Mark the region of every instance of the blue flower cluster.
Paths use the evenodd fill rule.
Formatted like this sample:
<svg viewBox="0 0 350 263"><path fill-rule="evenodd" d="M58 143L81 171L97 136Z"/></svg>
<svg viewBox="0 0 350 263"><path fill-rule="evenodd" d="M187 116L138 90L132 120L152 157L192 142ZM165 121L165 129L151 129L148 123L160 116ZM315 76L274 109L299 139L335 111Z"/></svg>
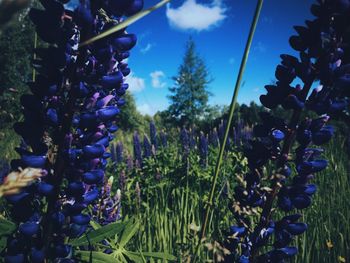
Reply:
<svg viewBox="0 0 350 263"><path fill-rule="evenodd" d="M327 168L327 161L321 158L323 150L319 146L328 142L334 134L333 128L327 124L331 116L335 116L342 113L348 106L349 99L344 96L344 90L350 86L350 67L348 55L350 50L350 40L346 33L349 28L350 0L325 0L311 6L311 11L316 18L311 21L306 20L306 26L295 26L298 35L290 37L290 43L293 48L300 53L299 58L288 55L281 55L281 64L277 66L275 73L277 80L276 84L265 86L267 94L261 96L260 101L269 111L259 113L262 122L254 127L254 138L245 152L249 164L250 172L245 175L242 183L235 188L234 201L231 208L237 223L230 228L230 234L226 241L226 246L233 253L226 259L230 262L235 261L244 263L249 262L270 262L283 263L297 253L297 248L290 245L293 238L307 230L307 224L299 221L301 216L295 210L303 209L310 206L312 202L312 196L316 191L316 185L309 182L317 173ZM275 116L271 113L278 107L282 107L292 112L290 121ZM287 213L292 212L279 219L274 219L275 202L279 209ZM308 111L320 116L316 118L302 118L302 113ZM275 165L272 173L266 176L266 165ZM320 85L313 89L313 84L317 79ZM303 82L303 86L298 84L294 86L294 82ZM272 247L260 249L267 245Z"/></svg>
<svg viewBox="0 0 350 263"><path fill-rule="evenodd" d="M117 190L115 195L111 196L112 185L114 180L114 178L112 175L107 181L106 179L104 185L102 188L100 194L100 198L99 202L95 203L93 207L93 219L101 225L104 225L115 222L121 218L121 190L119 189Z"/></svg>
<svg viewBox="0 0 350 263"><path fill-rule="evenodd" d="M25 143L16 149L21 158L11 162L12 169L28 167L40 168L47 171L47 175L18 194L6 198L11 205L11 216L19 225L18 230L9 237L4 257L6 263L32 262L37 263L52 260L56 262L76 262L72 247L66 244L68 239L78 237L84 233L88 227L91 216L89 207L97 203L101 197L106 201L104 205L108 222L118 219L118 212L109 199L110 190L102 191L107 160L110 156L107 149L117 128L115 121L121 106L126 103L122 97L129 86L123 80L130 72L129 65L123 61L129 57L129 51L136 43L136 36L121 30L92 44L79 48L80 43L120 23L124 16L131 16L143 8L143 0L133 0L81 1L74 11L67 10L62 2L54 0L40 0L44 9L31 8L29 15L36 27L37 34L48 45L35 49L36 57L33 63L37 73L36 80L28 84L32 94L23 95L20 102L23 107L24 122L15 123L14 130L22 136Z"/></svg>

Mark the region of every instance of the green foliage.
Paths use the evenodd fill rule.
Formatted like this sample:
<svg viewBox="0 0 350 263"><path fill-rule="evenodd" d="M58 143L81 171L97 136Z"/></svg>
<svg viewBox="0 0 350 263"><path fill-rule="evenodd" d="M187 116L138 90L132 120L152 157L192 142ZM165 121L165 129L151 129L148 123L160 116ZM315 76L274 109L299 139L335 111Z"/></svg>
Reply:
<svg viewBox="0 0 350 263"><path fill-rule="evenodd" d="M219 149L211 147L207 167L202 166L197 148L192 149L188 157L184 156L179 141L173 140L166 148L160 147L153 156L143 160L142 168L126 169L124 164L118 165L112 174L125 173L127 178L126 184L122 191L122 216L137 216L142 223L139 231L132 243L134 247L139 247L143 250L154 251L158 250L173 254L177 257L178 262L186 262L195 251L198 240L198 231L203 222L203 209L206 205L213 169ZM225 156L225 162L219 182L220 187L217 191L214 208L209 227L210 236L206 243L210 244L214 240L223 240L222 231L228 228L233 219L227 207L229 202L224 189L234 187L234 178L239 174L243 174L246 169L246 162L241 153L237 153L233 147ZM210 258L214 253L203 246L200 251L203 261ZM173 138L178 138L178 133Z"/></svg>
<svg viewBox="0 0 350 263"><path fill-rule="evenodd" d="M137 111L135 99L133 95L129 92L127 91L124 97L126 104L121 107L121 111L119 115L118 116L118 126L124 131L132 131L136 129L140 129L144 122L143 116Z"/></svg>
<svg viewBox="0 0 350 263"><path fill-rule="evenodd" d="M346 259L346 263L350 257L350 226L349 222L350 214L350 204L349 200L350 192L350 175L349 156L345 153L346 145L346 139L342 136L336 136L325 148L325 159L330 160L327 169L316 175L313 182L319 187L314 197L312 206L303 212L303 222L307 223L309 227L306 233L299 237L296 243L300 251L294 261L299 263L306 262L317 262L328 263L341 262L338 257L340 256Z"/></svg>
<svg viewBox="0 0 350 263"><path fill-rule="evenodd" d="M108 224L102 227L99 226L99 227L87 233L87 234L76 239L71 240L69 243L74 246L81 246L90 244L94 244L100 242L105 239L115 237L113 236L117 235L124 229L128 222L128 220L124 220L126 221Z"/></svg>
<svg viewBox="0 0 350 263"><path fill-rule="evenodd" d="M19 97L29 89L25 83L31 79L32 70L31 69L30 64L34 42L34 30L28 18L23 15L26 13L21 13L11 24L5 28L0 36L0 48L1 52L0 61L0 117L1 129L9 128L14 121L19 119L21 115L19 101Z"/></svg>
<svg viewBox="0 0 350 263"><path fill-rule="evenodd" d="M4 0L0 1L0 35L1 33L1 29L4 27L10 22L14 15L29 4L29 0L15 1L7 0Z"/></svg>
<svg viewBox="0 0 350 263"><path fill-rule="evenodd" d="M6 235L10 234L16 229L16 225L12 222L4 218L0 217L0 235L3 236L1 235Z"/></svg>
<svg viewBox="0 0 350 263"><path fill-rule="evenodd" d="M210 82L209 77L209 73L203 59L196 53L194 41L190 38L187 43L183 61L179 68L177 76L172 77L175 83L176 84L168 89L172 93L169 97L171 104L168 109L164 114L166 114L165 119L170 120L170 118L174 118L177 123L183 125L192 125L198 121L207 107L209 93L207 90L207 84Z"/></svg>
<svg viewBox="0 0 350 263"><path fill-rule="evenodd" d="M31 56L33 48L34 38L34 30L28 18L25 17L26 10L15 16L12 22L4 28L0 35L0 48L1 52L0 59L0 149L0 159L8 161L16 156L16 154L13 149L19 142L19 137L12 129L13 122L20 120L21 116L21 107L19 101L20 96L27 92L28 88L25 82L30 80L32 72L30 65Z"/></svg>
<svg viewBox="0 0 350 263"><path fill-rule="evenodd" d="M7 242L7 236L11 234L15 231L16 227L16 225L12 222L0 216L0 252L4 250L6 246Z"/></svg>
<svg viewBox="0 0 350 263"><path fill-rule="evenodd" d="M146 262L146 258L152 258L169 260L171 261L177 259L169 253L157 252L127 251L126 247L131 240L139 230L140 225L140 221L136 219L125 219L124 221L110 224L101 227L93 223L95 225L95 229L91 231L85 236L83 236L75 240L71 241L71 244L80 249L75 251L75 255L83 262L90 262L90 258L94 262L129 262L127 258L135 262ZM107 254L100 251L93 251L79 250L85 245L94 245L103 249L107 248L111 250L112 254ZM105 244L100 242L105 240Z"/></svg>

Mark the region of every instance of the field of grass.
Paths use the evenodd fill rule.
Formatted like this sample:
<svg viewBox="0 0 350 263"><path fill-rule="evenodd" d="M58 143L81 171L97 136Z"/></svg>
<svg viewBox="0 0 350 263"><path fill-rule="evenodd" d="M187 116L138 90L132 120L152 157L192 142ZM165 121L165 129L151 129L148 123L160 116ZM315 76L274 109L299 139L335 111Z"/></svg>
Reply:
<svg viewBox="0 0 350 263"><path fill-rule="evenodd" d="M137 216L142 223L139 232L129 245L131 250L154 251L163 251L174 255L178 258L178 262L189 262L190 257L195 253L198 242L199 229L203 224L203 218L210 187L210 182L219 148L209 147L207 166L201 164L197 146L192 149L187 157L183 154L181 143L177 141L163 148L161 146L153 156L143 159L142 167L126 168L125 164L114 165L109 168L110 174L117 178L121 173L127 179L122 192L122 216ZM312 206L303 211L297 211L303 213L302 221L309 225L308 230L302 235L297 238L295 242L300 252L293 262L322 262L326 263L341 262L348 262L350 255L350 203L348 199L350 195L349 158L345 151L345 139L339 136L325 147L324 157L329 160L329 166L325 171L317 174L312 182L318 185L318 190L314 197ZM224 232L235 222L228 208L229 202L233 187L237 184L237 178L247 170L246 161L241 153L241 147L232 147L226 153L208 229L207 239L203 241L199 251L199 262L218 262L224 251L218 242L224 241Z"/></svg>
<svg viewBox="0 0 350 263"><path fill-rule="evenodd" d="M329 161L329 165L326 170L316 175L313 181L318 186L318 190L313 200L313 205L309 208L305 210L303 221L308 223L309 227L306 233L300 237L297 243L301 253L300 253L294 262L320 262L324 263L345 262L349 262L350 258L350 204L349 200L350 192L350 168L349 157L346 153L346 144L344 139L338 137L331 141L325 148L325 156Z"/></svg>

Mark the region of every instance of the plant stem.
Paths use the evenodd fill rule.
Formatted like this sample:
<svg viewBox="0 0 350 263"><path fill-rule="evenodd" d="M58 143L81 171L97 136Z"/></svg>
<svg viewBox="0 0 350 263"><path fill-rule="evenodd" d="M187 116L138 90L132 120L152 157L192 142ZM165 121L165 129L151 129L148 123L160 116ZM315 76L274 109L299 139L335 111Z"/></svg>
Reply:
<svg viewBox="0 0 350 263"><path fill-rule="evenodd" d="M197 247L193 262L196 262L198 252L201 241L205 236L209 217L216 186L217 181L222 161L223 155L225 149L228 136L230 128L237 99L238 93L240 88L243 75L246 65L248 58L249 53L253 38L256 28L258 20L263 4L263 0L258 0L250 30L241 62L238 76L236 82L232 99L230 106L229 116L222 144L220 145L220 149L215 168L215 172L212 180L210 194L206 209L204 220L204 223L202 227L199 241Z"/></svg>
<svg viewBox="0 0 350 263"><path fill-rule="evenodd" d="M109 35L126 28L129 25L133 23L152 12L159 8L167 3L168 3L172 0L162 0L162 1L153 6L138 13L130 17L126 20L109 29L104 32L89 39L85 41L79 45L79 48L90 44Z"/></svg>
<svg viewBox="0 0 350 263"><path fill-rule="evenodd" d="M36 53L35 48L36 50L37 46L38 37L36 32L34 32L34 49L33 60L37 59L36 58ZM36 71L34 67L33 66L32 75L32 81L35 82L36 78Z"/></svg>
<svg viewBox="0 0 350 263"><path fill-rule="evenodd" d="M58 145L58 149L57 158L54 165L54 172L50 179L51 183L54 185L54 192L52 196L48 198L48 205L43 224L43 229L45 246L48 247L50 246L50 241L52 237L52 226L50 218L55 208L60 192L62 182L64 177L65 161L64 150L65 152L65 136L69 133L74 113L74 108L76 99L71 90L68 95L68 100L65 107L66 111L63 118L62 122L62 126L59 132Z"/></svg>

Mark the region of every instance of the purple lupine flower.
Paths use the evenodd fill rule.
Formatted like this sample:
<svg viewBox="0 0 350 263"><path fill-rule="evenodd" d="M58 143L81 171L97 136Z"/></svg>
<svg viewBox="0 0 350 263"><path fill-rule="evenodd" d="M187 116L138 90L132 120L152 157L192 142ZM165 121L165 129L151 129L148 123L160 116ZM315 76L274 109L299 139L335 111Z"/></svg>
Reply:
<svg viewBox="0 0 350 263"><path fill-rule="evenodd" d="M297 248L290 245L295 236L302 234L307 228L307 224L299 221L300 215L293 213L278 219L273 218L272 210L275 203L279 209L288 213L296 209L303 209L311 205L317 186L309 182L317 173L327 168L328 161L321 158L322 150L313 146L318 146L328 142L334 133L334 129L326 124L331 116L336 116L344 111L348 100L343 97L344 81L347 77L349 72L349 64L342 65L343 61L348 62L344 55L348 50L348 39L344 38L348 24L347 16L350 9L349 1L334 1L326 0L312 6L312 12L317 18L312 21L307 21L305 27L294 27L299 35L290 37L290 43L293 48L301 53L299 58L288 55L281 55L282 63L277 66L275 74L277 79L276 84L264 86L268 93L260 97L261 102L266 108L273 109L280 106L293 112L290 122L275 116L270 112L260 112L261 123L254 127L254 138L245 152L250 170L244 177L245 183L235 187L235 202L232 206L237 206L234 212L236 222L231 228L231 236L228 242L233 253L232 257L239 262L285 262L297 253ZM277 173L263 178L264 165L271 161L276 162ZM252 225L249 218L250 210L255 207L261 207L260 219L256 225ZM301 119L301 113L306 110L310 110L319 115L318 119ZM290 162L288 156L294 148L296 157L293 161L297 174L293 175ZM271 181L270 190L263 189L261 179ZM311 90L313 82L316 78L320 80L321 86ZM295 78L299 78L305 85L292 85ZM269 244L270 250L260 248ZM294 140L299 146L293 147Z"/></svg>
<svg viewBox="0 0 350 263"><path fill-rule="evenodd" d="M218 128L218 136L220 140L220 144L223 141L225 133L226 127L226 121L222 120L221 121ZM230 143L230 139L228 136L226 143L226 147L230 147L229 146L231 142Z"/></svg>
<svg viewBox="0 0 350 263"><path fill-rule="evenodd" d="M123 192L125 189L126 181L127 179L125 170L121 170L119 174L119 187Z"/></svg>
<svg viewBox="0 0 350 263"><path fill-rule="evenodd" d="M244 123L243 122L240 118L237 122L236 126L234 128L234 143L236 146L240 146L242 144L243 140Z"/></svg>
<svg viewBox="0 0 350 263"><path fill-rule="evenodd" d="M216 148L219 147L220 143L217 130L215 127L211 132L210 135L210 144L214 147Z"/></svg>
<svg viewBox="0 0 350 263"><path fill-rule="evenodd" d="M126 166L128 171L131 171L133 168L133 160L131 156L132 155L128 155L126 161Z"/></svg>
<svg viewBox="0 0 350 263"><path fill-rule="evenodd" d="M121 191L122 190L118 189L115 195L111 197L111 190L114 179L112 175L105 183L104 187L101 189L103 189L101 197L98 203L94 205L93 212L94 212L93 216L96 222L97 222L102 225L106 225L107 224L112 223L120 219L121 195Z"/></svg>
<svg viewBox="0 0 350 263"><path fill-rule="evenodd" d="M113 163L117 163L116 151L116 147L115 143L112 143L111 148L110 146L111 159Z"/></svg>
<svg viewBox="0 0 350 263"><path fill-rule="evenodd" d="M182 150L184 154L184 156L187 156L189 154L190 148L190 142L189 135L188 131L184 128L182 128L180 132L180 141L182 148Z"/></svg>
<svg viewBox="0 0 350 263"><path fill-rule="evenodd" d="M135 132L133 136L133 142L134 156L136 167L141 167L142 161L142 152L140 140L139 136L137 132Z"/></svg>
<svg viewBox="0 0 350 263"><path fill-rule="evenodd" d="M146 158L151 157L152 155L152 146L149 139L148 140L148 136L145 134L144 133L143 147L144 151L143 152L143 157Z"/></svg>
<svg viewBox="0 0 350 263"><path fill-rule="evenodd" d="M116 154L116 159L117 163L122 163L124 160L124 154L123 152L124 148L122 142L118 142L115 150Z"/></svg>
<svg viewBox="0 0 350 263"><path fill-rule="evenodd" d="M193 127L189 129L188 133L189 141L189 145L190 149L195 149L196 145L197 145L196 140L196 134L195 127Z"/></svg>
<svg viewBox="0 0 350 263"><path fill-rule="evenodd" d="M106 151L114 137L112 133L118 129L115 123L119 110L120 101L128 86L123 79L131 71L123 60L129 56L129 51L136 43L136 36L122 30L115 34L88 45L77 47L85 40L104 31L120 22L125 15L132 15L142 9L143 1L131 0L129 5L116 6L112 2L90 5L90 1L81 1L74 11L66 10L61 2L53 0L42 1L43 9L31 8L29 15L36 27L38 36L47 43L46 47L36 49L37 59L32 62L37 74L35 81L29 84L32 95L26 94L21 97L24 120L14 125L14 129L23 139L27 146L19 148L21 159L11 161L11 168L39 167L47 171L47 175L31 186L23 189L20 193L6 198L12 205L12 216L19 226L17 231L7 241L13 244L25 238L30 241L22 245L20 249L12 249L10 244L5 252L5 262L32 262L55 261L79 262L72 258L72 247L64 242L68 239L81 236L89 226L91 216L89 206L96 206L96 202L108 197L111 190L104 186L107 159L112 155ZM101 7L117 19L107 22L99 11ZM44 203L42 197L47 199L46 213L42 214ZM102 213L108 213L109 204L105 203ZM50 153L57 149L56 158L52 159Z"/></svg>
<svg viewBox="0 0 350 263"><path fill-rule="evenodd" d="M244 126L241 132L241 143L244 145L250 141L253 137L253 133L252 128L248 126Z"/></svg>
<svg viewBox="0 0 350 263"><path fill-rule="evenodd" d="M153 145L155 149L156 151L158 147L157 140L157 133L156 129L155 124L152 120L150 123L150 140L152 145Z"/></svg>

